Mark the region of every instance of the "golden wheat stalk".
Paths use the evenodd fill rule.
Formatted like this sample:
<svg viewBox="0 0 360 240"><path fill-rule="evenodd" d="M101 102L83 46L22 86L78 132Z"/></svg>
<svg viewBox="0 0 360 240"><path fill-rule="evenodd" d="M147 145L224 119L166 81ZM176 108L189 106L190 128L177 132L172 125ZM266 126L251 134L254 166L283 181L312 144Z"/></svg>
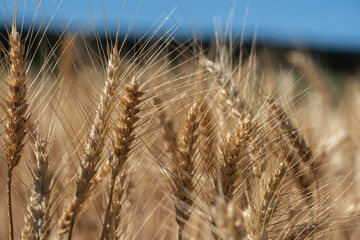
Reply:
<svg viewBox="0 0 360 240"><path fill-rule="evenodd" d="M105 236L104 238L107 240L115 239L119 239L122 233L123 233L123 229L121 229L124 217L122 214L124 205L126 198L129 194L131 176L128 176L126 171L122 171L119 177L115 180L114 195L112 202L112 206L108 218L108 223L106 227Z"/></svg>
<svg viewBox="0 0 360 240"><path fill-rule="evenodd" d="M52 179L53 175L49 169L48 149L48 144L47 140L42 139L38 136L34 144L34 152L36 160L35 176L34 183L34 188L31 194L30 200L29 211L25 219L25 226L22 232L22 239L44 240L50 238L50 225L51 217L50 213L51 209L50 198Z"/></svg>
<svg viewBox="0 0 360 240"><path fill-rule="evenodd" d="M15 26L12 26L12 31L9 36L10 42L10 50L9 54L11 63L10 69L11 75L8 79L7 84L9 89L5 99L6 106L4 106L6 116L5 131L6 134L4 139L5 145L4 151L6 156L8 169L7 184L7 198L9 222L9 236L10 240L14 239L11 194L11 182L14 168L19 164L23 147L23 143L26 133L25 127L28 117L26 112L28 107L26 96L27 90L25 81L26 77L25 67L26 63L24 56L25 47L21 42L20 35Z"/></svg>
<svg viewBox="0 0 360 240"><path fill-rule="evenodd" d="M278 128L281 134L279 137L281 142L285 140L288 142L288 146L284 146L283 151L286 152L286 160L295 176L295 180L298 186L302 189L302 193L306 201L310 204L314 199L313 193L310 188L312 184L316 181L315 174L315 165L311 148L307 144L304 138L300 134L298 130L294 127L291 121L282 107L277 104L273 98L269 97L266 100L270 107L271 112L275 115L276 128ZM308 170L303 166L308 166L309 164L310 170ZM295 157L298 156L299 160ZM293 152L295 151L296 155ZM273 122L270 124L274 124Z"/></svg>
<svg viewBox="0 0 360 240"><path fill-rule="evenodd" d="M197 103L194 103L189 110L186 117L186 122L182 132L182 136L179 144L178 153L177 159L172 159L175 163L176 167L175 171L172 176L173 181L174 185L175 207L176 211L176 221L179 227L178 232L178 239L182 240L183 236L183 231L186 223L190 217L191 212L190 209L193 203L193 196L191 196L194 189L195 164L194 160L195 148L195 144L198 138L199 116L199 108Z"/></svg>
<svg viewBox="0 0 360 240"><path fill-rule="evenodd" d="M85 201L87 197L92 184L92 180L96 174L102 151L104 146L105 136L108 128L109 119L115 102L116 94L119 84L119 75L118 70L120 63L119 53L116 47L114 47L108 61L107 72L107 78L105 82L105 85L101 94L100 101L97 107L94 121L91 127L91 130L87 141L80 168L77 175L75 197L65 211L59 222L59 229L58 233L60 237L68 232L68 239L72 239L72 232L79 209Z"/></svg>
<svg viewBox="0 0 360 240"><path fill-rule="evenodd" d="M104 221L101 235L100 239L103 240L105 236L105 232L107 228L107 223L112 203L113 196L116 178L122 169L124 165L128 158L131 148L136 136L135 137L134 131L136 127L136 124L139 119L138 115L140 111L139 105L141 102L140 97L144 94L139 88L139 83L137 82L135 77L133 77L131 83L124 87L124 96L119 100L121 108L119 116L115 124L116 126L114 130L115 132L115 136L113 140L113 154L109 158L109 163L111 167L111 172L110 189L108 198L108 202L106 207Z"/></svg>
<svg viewBox="0 0 360 240"><path fill-rule="evenodd" d="M248 141L250 137L251 125L251 120L248 115L243 121L241 125L237 127L234 133L230 135L229 139L226 141L223 152L223 160L221 168L221 182L222 194L224 194L226 200L229 201L233 200L233 198L236 188L237 179L244 174L243 170L244 171L248 165L244 163L244 157L248 154L247 149Z"/></svg>

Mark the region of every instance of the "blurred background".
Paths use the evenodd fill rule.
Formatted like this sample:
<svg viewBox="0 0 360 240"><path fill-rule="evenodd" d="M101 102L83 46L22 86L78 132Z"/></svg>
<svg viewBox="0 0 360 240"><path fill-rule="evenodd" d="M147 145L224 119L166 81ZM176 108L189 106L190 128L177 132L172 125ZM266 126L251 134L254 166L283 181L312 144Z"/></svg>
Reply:
<svg viewBox="0 0 360 240"><path fill-rule="evenodd" d="M350 71L358 68L360 60L360 0L319 0L315 1L307 0L239 0L235 1L229 0L218 1L212 0L106 0L50 0L44 1L28 0L17 2L18 25L25 31L31 29L35 32L39 29L46 30L49 40L53 34L55 40L65 29L72 34L80 34L90 38L98 35L103 40L109 35L114 36L119 25L122 38L129 32L128 42L133 42L145 35L148 36L157 30L153 40L161 37L166 32L175 36L177 40L184 41L190 38L201 38L205 46L214 40L216 31L222 34L231 35L236 40L240 40L242 35L247 46L255 39L258 46L266 46L268 50L280 53L289 49L305 49L326 66L336 71ZM0 10L4 24L0 25L3 32L12 18L15 1L7 0L0 3Z"/></svg>

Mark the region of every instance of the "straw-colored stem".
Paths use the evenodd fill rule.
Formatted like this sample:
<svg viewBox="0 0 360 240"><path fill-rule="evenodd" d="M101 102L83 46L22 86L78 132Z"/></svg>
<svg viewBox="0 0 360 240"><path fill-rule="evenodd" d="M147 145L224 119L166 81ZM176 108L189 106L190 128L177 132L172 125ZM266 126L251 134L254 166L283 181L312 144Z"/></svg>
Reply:
<svg viewBox="0 0 360 240"><path fill-rule="evenodd" d="M7 119L4 127L6 135L4 139L4 150L7 161L8 168L7 189L7 199L9 222L9 237L11 240L14 238L12 209L11 202L11 183L14 168L19 164L23 147L23 141L26 134L25 125L27 118L26 113L28 105L26 99L26 95L27 91L25 82L26 76L25 68L26 62L24 55L25 49L23 44L21 44L20 35L15 26L12 26L12 31L9 37L10 49L9 55L11 64L10 69L11 75L8 79L7 84L9 89L5 99L5 104L4 108Z"/></svg>
<svg viewBox="0 0 360 240"><path fill-rule="evenodd" d="M112 204L113 195L114 191L116 176L117 175L112 175L112 177L110 183L110 190L108 198L107 206L106 207L104 221L102 230L100 238L100 240L103 240L105 237L105 235L107 227L109 216L110 211Z"/></svg>
<svg viewBox="0 0 360 240"><path fill-rule="evenodd" d="M115 98L119 83L119 74L118 70L120 63L120 59L118 51L115 46L109 58L107 69L107 78L105 82L105 85L101 94L100 101L96 109L96 113L86 145L85 151L83 155L80 168L77 174L75 198L69 206L64 213L59 222L60 228L58 233L61 235L69 231L68 238L70 240L72 237L72 233L77 215L80 208L87 198L94 178L96 174L103 148L106 134L108 130L108 124L111 113L115 103ZM67 222L69 218L71 222Z"/></svg>
<svg viewBox="0 0 360 240"><path fill-rule="evenodd" d="M12 171L8 171L7 184L7 199L8 207L9 225L9 239L12 240L13 238L13 223L12 225L13 219L12 213L11 196L11 187Z"/></svg>

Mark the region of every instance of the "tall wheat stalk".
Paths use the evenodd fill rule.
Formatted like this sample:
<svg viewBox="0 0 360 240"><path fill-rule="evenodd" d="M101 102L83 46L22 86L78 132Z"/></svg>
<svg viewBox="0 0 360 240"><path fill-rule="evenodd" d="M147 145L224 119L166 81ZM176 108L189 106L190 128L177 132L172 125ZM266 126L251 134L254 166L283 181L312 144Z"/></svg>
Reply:
<svg viewBox="0 0 360 240"><path fill-rule="evenodd" d="M50 192L51 194L52 180L53 175L49 168L49 155L48 144L47 140L37 137L33 146L36 163L34 184L34 188L31 193L30 200L29 212L25 218L25 225L22 232L22 239L46 240L50 237L51 209Z"/></svg>
<svg viewBox="0 0 360 240"><path fill-rule="evenodd" d="M7 183L7 199L9 222L9 236L10 240L14 239L11 194L11 183L14 169L19 163L23 147L23 141L26 135L26 131L25 127L28 117L26 112L28 107L26 96L27 90L25 81L26 77L25 67L26 63L24 56L25 48L21 41L19 32L17 30L15 25L13 24L11 34L9 35L10 43L10 49L9 53L11 65L10 68L11 76L8 78L7 83L9 89L5 99L5 104L4 108L6 116L5 131L6 134L4 140L5 144L5 148L4 150L7 161L8 170Z"/></svg>
<svg viewBox="0 0 360 240"><path fill-rule="evenodd" d="M94 121L91 127L91 130L87 141L80 168L77 175L75 197L65 211L59 222L59 236L63 235L68 232L68 239L71 240L74 226L77 215L80 208L86 199L92 184L93 179L96 173L104 146L105 137L108 130L108 124L112 109L113 109L116 97L116 92L120 82L118 70L120 63L120 58L119 53L116 47L114 47L108 61L105 85L101 94L99 103L97 107Z"/></svg>
<svg viewBox="0 0 360 240"><path fill-rule="evenodd" d="M186 122L182 132L182 136L178 148L178 154L177 158L173 160L175 164L175 168L172 178L174 185L174 189L176 216L176 221L178 225L178 239L183 240L183 231L186 223L190 217L191 212L190 209L193 203L193 198L192 194L195 186L195 164L194 160L195 148L195 143L197 140L199 135L197 130L199 126L199 108L197 103L194 103L189 110L186 117Z"/></svg>
<svg viewBox="0 0 360 240"><path fill-rule="evenodd" d="M140 97L144 94L139 90L139 85L134 76L131 83L124 87L124 96L120 100L120 106L121 108L119 116L115 124L116 126L114 130L115 132L115 137L113 140L113 152L109 159L109 163L111 167L111 172L110 189L108 198L108 202L106 207L104 221L102 230L100 238L102 240L104 239L109 217L110 210L112 205L113 196L116 179L119 173L121 172L131 150L132 145L136 137L134 133L136 123L139 119L138 115L140 111L139 105L141 101L140 102Z"/></svg>

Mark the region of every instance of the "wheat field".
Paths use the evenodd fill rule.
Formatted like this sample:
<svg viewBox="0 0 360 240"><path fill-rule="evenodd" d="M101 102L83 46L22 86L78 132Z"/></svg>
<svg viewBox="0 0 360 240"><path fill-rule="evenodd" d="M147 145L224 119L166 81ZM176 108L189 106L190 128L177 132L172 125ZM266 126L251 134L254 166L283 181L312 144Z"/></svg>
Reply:
<svg viewBox="0 0 360 240"><path fill-rule="evenodd" d="M359 172L360 168L359 148L360 138L360 74L347 74L338 84L304 51L290 51L287 55L287 63L280 67L275 59L253 45L249 51L244 50L243 43L218 34L214 44L206 48L195 38L181 43L174 38L174 29L160 31L161 24L149 30L149 34L130 46L125 44L127 37L108 36L105 42L95 35L95 45L81 34L75 35L65 31L59 34L54 44L47 42L46 32L33 29L27 34L18 27L17 20L22 18L16 15L3 37L7 44L1 44L0 86L1 92L1 197L1 239L247 239L255 240L279 239L358 239L360 232ZM343 94L335 93L340 84ZM43 44L50 46L47 51Z"/></svg>

